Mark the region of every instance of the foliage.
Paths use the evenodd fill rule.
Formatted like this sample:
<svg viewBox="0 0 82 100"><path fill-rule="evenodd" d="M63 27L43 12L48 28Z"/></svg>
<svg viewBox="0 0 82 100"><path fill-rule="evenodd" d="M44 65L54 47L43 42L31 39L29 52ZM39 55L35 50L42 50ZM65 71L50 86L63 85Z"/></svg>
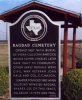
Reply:
<svg viewBox="0 0 82 100"><path fill-rule="evenodd" d="M82 58L79 58L76 64L77 69L78 68L82 68Z"/></svg>
<svg viewBox="0 0 82 100"><path fill-rule="evenodd" d="M76 70L72 70L68 72L66 76L64 76L62 83L62 90L64 94L64 95L66 98L66 100L82 100L82 69L74 69Z"/></svg>
<svg viewBox="0 0 82 100"><path fill-rule="evenodd" d="M1 66L0 67L0 97L2 95L7 91L8 87L8 72L6 68L7 67Z"/></svg>

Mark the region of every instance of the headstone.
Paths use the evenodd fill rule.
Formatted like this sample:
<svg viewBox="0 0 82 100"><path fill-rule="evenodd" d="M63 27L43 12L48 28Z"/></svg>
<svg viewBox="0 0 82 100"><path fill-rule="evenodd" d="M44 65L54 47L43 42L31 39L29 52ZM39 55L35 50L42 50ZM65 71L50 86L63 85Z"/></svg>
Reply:
<svg viewBox="0 0 82 100"><path fill-rule="evenodd" d="M59 30L59 26L57 25L53 22L50 19L46 14L41 11L35 10L30 10L25 13L14 23L9 26L9 34L10 42L9 40L10 50L10 98L13 99L17 100L18 99L35 99L48 99L52 98L55 100L60 98L60 90L59 71Z"/></svg>

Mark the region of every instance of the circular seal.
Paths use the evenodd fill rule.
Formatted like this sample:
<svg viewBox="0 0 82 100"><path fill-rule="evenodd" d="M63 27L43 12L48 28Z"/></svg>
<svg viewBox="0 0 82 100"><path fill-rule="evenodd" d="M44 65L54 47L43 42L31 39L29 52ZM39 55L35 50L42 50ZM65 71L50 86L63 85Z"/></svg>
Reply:
<svg viewBox="0 0 82 100"><path fill-rule="evenodd" d="M21 28L22 35L28 40L31 41L38 41L42 39L46 34L47 30L47 25L45 19L44 20L41 16L37 15L30 15L28 16L22 21Z"/></svg>

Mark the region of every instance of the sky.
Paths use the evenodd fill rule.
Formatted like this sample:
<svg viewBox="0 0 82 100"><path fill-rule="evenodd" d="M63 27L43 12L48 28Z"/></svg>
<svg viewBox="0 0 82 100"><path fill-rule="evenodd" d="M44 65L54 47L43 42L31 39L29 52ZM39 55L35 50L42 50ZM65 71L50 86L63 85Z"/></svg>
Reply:
<svg viewBox="0 0 82 100"><path fill-rule="evenodd" d="M82 13L82 7L81 9L82 5L82 0L37 0L42 2L45 3L49 4L55 6L56 6L67 9L73 11L80 13ZM21 5L26 3L32 0L0 0L0 14L6 11ZM2 39L6 39L6 34L5 36L6 32L6 24L2 21L0 19L0 41ZM82 28L78 28L77 31L77 39L82 39ZM73 35L72 29L70 30L69 31L69 38L67 39L72 39L72 35ZM63 39L63 33L61 36L61 39Z"/></svg>

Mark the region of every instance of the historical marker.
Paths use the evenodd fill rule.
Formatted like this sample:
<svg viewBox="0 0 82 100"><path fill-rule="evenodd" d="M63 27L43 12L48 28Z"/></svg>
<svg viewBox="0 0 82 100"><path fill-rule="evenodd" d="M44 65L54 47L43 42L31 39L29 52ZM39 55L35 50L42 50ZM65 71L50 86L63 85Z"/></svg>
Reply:
<svg viewBox="0 0 82 100"><path fill-rule="evenodd" d="M48 98L59 99L60 97L60 91L59 72L59 26L57 25L53 22L50 19L46 14L40 11L36 10L30 10L32 11L28 11L21 16L15 23L10 25L9 28L10 42L9 40L10 46L10 86L10 95L12 99L22 99L33 98L37 99L42 98L40 99Z"/></svg>

